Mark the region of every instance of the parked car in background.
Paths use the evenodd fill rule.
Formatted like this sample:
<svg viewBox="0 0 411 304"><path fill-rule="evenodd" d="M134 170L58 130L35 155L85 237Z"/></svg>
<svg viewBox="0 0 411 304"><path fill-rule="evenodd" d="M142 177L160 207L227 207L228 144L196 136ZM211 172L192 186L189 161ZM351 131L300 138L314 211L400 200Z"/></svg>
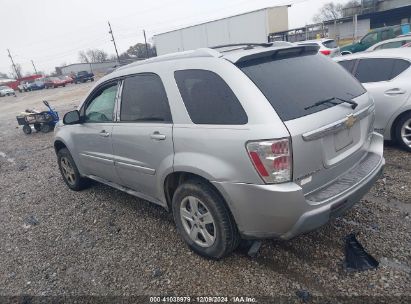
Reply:
<svg viewBox="0 0 411 304"><path fill-rule="evenodd" d="M411 47L411 42L407 43L402 46L402 48Z"/></svg>
<svg viewBox="0 0 411 304"><path fill-rule="evenodd" d="M288 239L319 227L348 210L369 190L380 175L384 164L382 135L373 132L374 101L357 80L327 57L318 53L319 46L284 45L278 48L270 44L231 46L227 46L169 54L124 66L103 77L94 87L77 110L66 113L62 122L56 126L54 144L61 174L68 187L76 191L86 187L89 179L93 179L172 210L177 230L191 249L204 256L217 259L226 256L236 248L241 238L275 238Z"/></svg>
<svg viewBox="0 0 411 304"><path fill-rule="evenodd" d="M74 83L73 79L71 77L64 75L62 76L57 77L62 81L65 83L63 84L70 84Z"/></svg>
<svg viewBox="0 0 411 304"><path fill-rule="evenodd" d="M405 24L401 25L398 25L385 27L374 29L369 32L357 42L355 43L343 46L340 48L342 56L343 55L360 52L364 51L369 48L373 45L379 42L384 41L388 39L394 38L402 34L407 34L403 31L407 28Z"/></svg>
<svg viewBox="0 0 411 304"><path fill-rule="evenodd" d="M86 71L81 71L76 74L75 74L73 79L74 83L83 83L89 81L94 81L94 74Z"/></svg>
<svg viewBox="0 0 411 304"><path fill-rule="evenodd" d="M66 82L57 77L46 77L44 81L46 90L47 89L50 88L64 87L66 86Z"/></svg>
<svg viewBox="0 0 411 304"><path fill-rule="evenodd" d="M324 39L312 40L311 40L296 42L296 44L301 45L317 45L320 47L319 52L323 54L331 57L340 56L341 54L340 49L334 39L322 38Z"/></svg>
<svg viewBox="0 0 411 304"><path fill-rule="evenodd" d="M40 90L45 88L45 83L44 79L46 78L39 78L30 83L28 88L29 88L30 91L36 90Z"/></svg>
<svg viewBox="0 0 411 304"><path fill-rule="evenodd" d="M0 97L8 96L12 95L16 96L15 91L11 88L7 86L1 85L0 88Z"/></svg>
<svg viewBox="0 0 411 304"><path fill-rule="evenodd" d="M367 52L377 50L384 49L399 48L406 44L411 42L411 34L410 36L396 37L398 38L389 39L378 43L372 46L366 50Z"/></svg>
<svg viewBox="0 0 411 304"><path fill-rule="evenodd" d="M30 90L30 83L33 81L23 81L25 82L21 82L17 87L17 89L18 89L20 93L25 92L31 91Z"/></svg>
<svg viewBox="0 0 411 304"><path fill-rule="evenodd" d="M394 140L407 151L411 151L411 49L405 48L381 50L371 52L367 52L344 56L335 60L358 79L373 97L375 102L376 109L375 122L375 130L384 135L385 140Z"/></svg>

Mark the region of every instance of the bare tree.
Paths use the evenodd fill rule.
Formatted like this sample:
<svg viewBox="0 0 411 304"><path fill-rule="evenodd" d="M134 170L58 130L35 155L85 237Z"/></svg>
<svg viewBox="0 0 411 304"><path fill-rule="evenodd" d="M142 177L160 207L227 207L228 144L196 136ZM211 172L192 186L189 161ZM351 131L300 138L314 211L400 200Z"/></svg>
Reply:
<svg viewBox="0 0 411 304"><path fill-rule="evenodd" d="M314 15L313 20L314 22L319 23L330 20L334 20L342 17L343 15L343 10L344 6L342 4L331 2L324 4L316 15Z"/></svg>
<svg viewBox="0 0 411 304"><path fill-rule="evenodd" d="M135 58L142 59L147 58L145 43L138 43L136 45L130 46L126 52L121 54L120 56L120 60L123 59L131 59ZM154 46L149 43L147 48L148 52L148 57L153 57L157 55L155 46Z"/></svg>
<svg viewBox="0 0 411 304"><path fill-rule="evenodd" d="M85 63L89 63L89 60L86 53L84 52L86 51L79 51L78 57L79 57L80 62Z"/></svg>
<svg viewBox="0 0 411 304"><path fill-rule="evenodd" d="M86 51L80 51L79 54L79 60L84 63L94 63L103 62L108 60L109 56L104 50L98 49L90 49Z"/></svg>

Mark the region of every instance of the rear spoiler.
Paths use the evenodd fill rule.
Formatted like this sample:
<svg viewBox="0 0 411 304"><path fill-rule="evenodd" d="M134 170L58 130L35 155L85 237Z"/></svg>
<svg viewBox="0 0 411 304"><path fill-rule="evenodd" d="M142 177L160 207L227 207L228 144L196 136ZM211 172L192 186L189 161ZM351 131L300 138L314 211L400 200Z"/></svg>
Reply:
<svg viewBox="0 0 411 304"><path fill-rule="evenodd" d="M264 58L269 58L274 60L277 59L281 59L300 56L305 55L312 55L318 53L320 47L317 45L300 45L296 46L266 51L244 56L238 59L234 64L239 64L247 62L253 60Z"/></svg>

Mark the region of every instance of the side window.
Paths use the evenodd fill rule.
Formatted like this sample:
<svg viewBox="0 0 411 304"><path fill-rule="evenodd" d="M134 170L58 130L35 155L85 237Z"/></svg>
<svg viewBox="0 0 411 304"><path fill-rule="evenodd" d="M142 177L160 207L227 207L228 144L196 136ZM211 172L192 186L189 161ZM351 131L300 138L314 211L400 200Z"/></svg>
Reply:
<svg viewBox="0 0 411 304"><path fill-rule="evenodd" d="M394 63L394 65L391 76L391 79L395 78L397 76L403 72L410 67L410 62L405 60L400 59L396 59Z"/></svg>
<svg viewBox="0 0 411 304"><path fill-rule="evenodd" d="M99 91L98 91L96 96L89 102L85 110L85 122L108 122L112 121L115 102L117 91L118 84L115 83L103 88Z"/></svg>
<svg viewBox="0 0 411 304"><path fill-rule="evenodd" d="M369 44L371 45L376 43L378 38L378 32L373 32L375 33L370 33L363 37L363 40L362 38L361 43L366 44L366 45Z"/></svg>
<svg viewBox="0 0 411 304"><path fill-rule="evenodd" d="M359 81L363 83L372 82L387 81L392 79L397 76L404 71L410 66L410 62L400 59L390 59L376 58L374 59L361 59L358 65L355 76Z"/></svg>
<svg viewBox="0 0 411 304"><path fill-rule="evenodd" d="M386 30L382 31L381 36L381 40L383 40L381 41L386 40L390 38L390 34L389 30Z"/></svg>
<svg viewBox="0 0 411 304"><path fill-rule="evenodd" d="M380 46L381 49L383 49L398 48L402 46L402 41L394 41L396 42L392 42L386 43Z"/></svg>
<svg viewBox="0 0 411 304"><path fill-rule="evenodd" d="M342 61L338 62L339 64L345 68L348 72L352 73L356 60L344 60L346 61Z"/></svg>
<svg viewBox="0 0 411 304"><path fill-rule="evenodd" d="M159 76L154 74L143 74L126 78L124 81L121 99L120 120L126 122L171 122L171 115L165 89Z"/></svg>
<svg viewBox="0 0 411 304"><path fill-rule="evenodd" d="M196 124L238 125L246 124L248 120L246 113L235 95L223 79L218 75L213 72L204 70L183 70L175 72L175 79L184 103L191 119Z"/></svg>
<svg viewBox="0 0 411 304"><path fill-rule="evenodd" d="M393 68L394 60L392 59L372 58L374 59L361 59L357 67L355 76L360 82L364 83L373 82L386 81L391 79L391 72Z"/></svg>

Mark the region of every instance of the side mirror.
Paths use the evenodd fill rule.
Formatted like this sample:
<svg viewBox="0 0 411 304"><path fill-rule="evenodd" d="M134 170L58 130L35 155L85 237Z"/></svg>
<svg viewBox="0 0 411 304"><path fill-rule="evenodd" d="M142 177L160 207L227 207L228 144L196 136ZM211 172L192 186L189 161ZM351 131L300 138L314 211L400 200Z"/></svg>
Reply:
<svg viewBox="0 0 411 304"><path fill-rule="evenodd" d="M64 115L63 119L63 123L67 125L75 124L80 123L80 114L78 110L75 110L68 112Z"/></svg>

